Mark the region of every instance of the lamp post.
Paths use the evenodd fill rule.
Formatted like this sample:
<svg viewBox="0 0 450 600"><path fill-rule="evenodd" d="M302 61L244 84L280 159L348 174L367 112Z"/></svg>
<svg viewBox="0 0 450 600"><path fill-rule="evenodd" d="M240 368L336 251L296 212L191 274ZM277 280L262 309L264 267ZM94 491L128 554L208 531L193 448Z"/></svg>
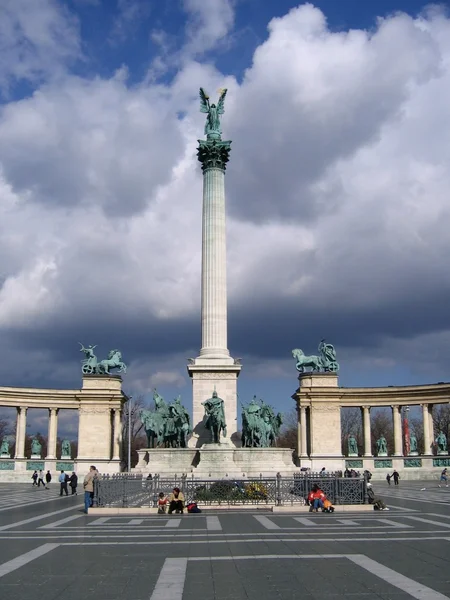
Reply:
<svg viewBox="0 0 450 600"><path fill-rule="evenodd" d="M407 456L410 454L410 436L409 425L408 414L410 409L409 405L404 407L403 416L403 423L404 445L404 455Z"/></svg>
<svg viewBox="0 0 450 600"><path fill-rule="evenodd" d="M132 401L132 396L129 396L128 407L128 463L127 461L128 473L132 472L131 471L131 423Z"/></svg>

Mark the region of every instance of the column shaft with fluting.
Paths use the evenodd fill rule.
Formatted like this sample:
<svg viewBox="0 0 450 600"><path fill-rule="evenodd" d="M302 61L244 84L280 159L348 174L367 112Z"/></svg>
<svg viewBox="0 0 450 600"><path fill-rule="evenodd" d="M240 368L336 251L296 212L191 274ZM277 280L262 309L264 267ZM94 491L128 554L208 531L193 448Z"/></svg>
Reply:
<svg viewBox="0 0 450 600"><path fill-rule="evenodd" d="M59 410L55 408L48 409L49 413L48 439L47 455L46 458L49 459L56 459L57 433L58 414Z"/></svg>
<svg viewBox="0 0 450 600"><path fill-rule="evenodd" d="M203 174L203 220L202 243L202 302L201 306L202 324L202 346L199 355L214 358L229 357L227 346L227 292L226 269L226 240L224 170L220 168L206 168Z"/></svg>
<svg viewBox="0 0 450 600"><path fill-rule="evenodd" d="M364 443L364 456L368 457L372 456L371 445L371 435L370 412L370 406L363 406L363 421Z"/></svg>

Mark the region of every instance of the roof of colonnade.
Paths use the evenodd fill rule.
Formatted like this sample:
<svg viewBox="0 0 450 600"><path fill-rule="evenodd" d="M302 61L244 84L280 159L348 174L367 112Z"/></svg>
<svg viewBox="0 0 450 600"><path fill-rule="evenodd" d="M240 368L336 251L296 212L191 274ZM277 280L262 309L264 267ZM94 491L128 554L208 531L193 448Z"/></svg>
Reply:
<svg viewBox="0 0 450 600"><path fill-rule="evenodd" d="M369 406L410 405L431 404L450 403L450 383L442 382L440 383L410 386L366 387L353 388L322 386L309 386L302 384L293 396L294 399L299 399L300 403L312 401L339 403L340 406Z"/></svg>

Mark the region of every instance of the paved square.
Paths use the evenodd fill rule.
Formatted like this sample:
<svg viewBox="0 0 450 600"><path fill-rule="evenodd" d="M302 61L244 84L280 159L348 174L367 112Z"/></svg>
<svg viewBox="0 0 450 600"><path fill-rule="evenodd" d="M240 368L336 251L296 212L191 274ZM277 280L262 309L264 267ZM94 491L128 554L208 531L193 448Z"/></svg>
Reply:
<svg viewBox="0 0 450 600"><path fill-rule="evenodd" d="M87 516L82 513L81 497L58 498L56 490L44 491L25 485L0 485L0 597L15 600L41 599L128 600L269 600L341 598L443 600L450 597L450 489L438 489L436 483L403 482L400 488L389 488L383 482L375 483L376 493L385 499L391 511L339 514L248 512L205 511L199 515L105 516Z"/></svg>

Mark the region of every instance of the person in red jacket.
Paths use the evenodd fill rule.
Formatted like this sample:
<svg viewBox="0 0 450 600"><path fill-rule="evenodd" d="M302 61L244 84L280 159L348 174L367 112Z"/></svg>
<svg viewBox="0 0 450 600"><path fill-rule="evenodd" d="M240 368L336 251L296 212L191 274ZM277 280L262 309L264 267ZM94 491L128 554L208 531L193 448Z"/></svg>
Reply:
<svg viewBox="0 0 450 600"><path fill-rule="evenodd" d="M315 484L312 488L308 496L308 500L310 507L309 511L312 512L314 511L318 512L319 508L323 509L323 502L325 499L325 495L323 491Z"/></svg>

